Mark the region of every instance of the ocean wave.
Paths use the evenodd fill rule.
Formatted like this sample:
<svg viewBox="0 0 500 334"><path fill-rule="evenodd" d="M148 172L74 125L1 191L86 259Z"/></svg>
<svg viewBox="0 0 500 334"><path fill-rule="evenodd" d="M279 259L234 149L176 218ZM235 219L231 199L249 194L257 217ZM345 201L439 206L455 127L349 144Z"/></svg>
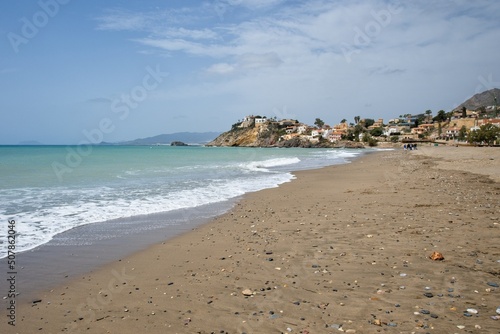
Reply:
<svg viewBox="0 0 500 334"><path fill-rule="evenodd" d="M269 168L276 167L285 166L300 163L300 159L296 157L289 157L285 158L276 158L260 161L251 162L243 165L243 167L253 171L269 172Z"/></svg>
<svg viewBox="0 0 500 334"><path fill-rule="evenodd" d="M15 219L18 235L17 252L27 251L48 242L57 234L79 226L107 221L115 219L165 212L179 209L194 208L199 206L221 202L252 192L268 188L276 187L283 183L290 181L294 177L289 173L278 173L270 175L259 175L255 177L248 177L232 179L212 179L206 184L188 189L169 191L165 189L162 193L155 195L150 191L141 190L133 191L118 191L111 189L99 188L100 192L87 191L89 197L78 200L85 190L75 189L73 195L69 189L64 192L74 200L70 203L61 198L59 204L53 203L51 207L40 208L38 204L42 197L54 197L59 190L55 190L51 195L46 189L43 195L37 196L32 204L32 210L10 214L1 213L0 220ZM0 247L0 259L7 256L6 247ZM268 165L274 165L271 161Z"/></svg>

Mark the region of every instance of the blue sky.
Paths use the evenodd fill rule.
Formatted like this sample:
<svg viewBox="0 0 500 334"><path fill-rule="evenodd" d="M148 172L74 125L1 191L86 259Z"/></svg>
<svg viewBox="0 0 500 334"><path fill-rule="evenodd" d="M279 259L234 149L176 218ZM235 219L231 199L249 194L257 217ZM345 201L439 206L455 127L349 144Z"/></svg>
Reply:
<svg viewBox="0 0 500 334"><path fill-rule="evenodd" d="M423 0L419 1L230 0L198 1L189 0L153 1L40 0L36 1L1 1L0 6L0 105L2 124L0 144L14 144L33 140L48 144L66 144L102 140L111 142L182 131L225 131L238 120L249 114L296 119L311 124L317 116L332 125L344 118L351 122L355 116L388 119L401 114L451 109L475 93L500 86L500 38L500 1Z"/></svg>

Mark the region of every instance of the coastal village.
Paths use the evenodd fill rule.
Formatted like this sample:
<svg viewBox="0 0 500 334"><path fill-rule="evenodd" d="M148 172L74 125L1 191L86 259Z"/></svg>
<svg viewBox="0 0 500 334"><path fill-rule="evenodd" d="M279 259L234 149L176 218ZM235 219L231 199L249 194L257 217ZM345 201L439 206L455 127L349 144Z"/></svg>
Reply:
<svg viewBox="0 0 500 334"><path fill-rule="evenodd" d="M476 95L458 107L449 112L441 110L434 115L431 109L416 115L408 114L400 115L386 121L382 118L374 119L355 116L353 120L342 119L338 124L328 125L321 118L316 118L314 126L306 124L294 119L281 119L250 115L234 124L231 130L223 134L207 145L212 146L264 146L307 147L315 146L326 147L330 146L335 147L341 146L358 147L425 142L448 144L475 145L500 145L500 108L497 104L496 94L500 93L500 89L494 89Z"/></svg>

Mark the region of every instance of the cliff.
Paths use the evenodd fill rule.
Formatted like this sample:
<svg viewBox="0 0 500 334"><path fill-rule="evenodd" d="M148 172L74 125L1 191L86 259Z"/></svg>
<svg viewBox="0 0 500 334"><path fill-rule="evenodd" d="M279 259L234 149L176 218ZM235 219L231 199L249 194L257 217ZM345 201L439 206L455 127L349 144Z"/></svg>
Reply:
<svg viewBox="0 0 500 334"><path fill-rule="evenodd" d="M266 147L275 146L279 139L279 128L274 124L268 123L257 126L253 125L253 126L241 128L235 127L229 131L223 133L215 139L207 144L207 146L231 146L254 147Z"/></svg>
<svg viewBox="0 0 500 334"><path fill-rule="evenodd" d="M326 140L322 140L317 142L312 142L304 137L297 137L287 140L279 139L284 133L284 129L275 123L267 123L260 125L253 125L241 128L235 126L229 131L223 133L205 146L216 146L255 147L284 147L323 148L365 148L363 144L358 142L342 141L336 143L332 143Z"/></svg>

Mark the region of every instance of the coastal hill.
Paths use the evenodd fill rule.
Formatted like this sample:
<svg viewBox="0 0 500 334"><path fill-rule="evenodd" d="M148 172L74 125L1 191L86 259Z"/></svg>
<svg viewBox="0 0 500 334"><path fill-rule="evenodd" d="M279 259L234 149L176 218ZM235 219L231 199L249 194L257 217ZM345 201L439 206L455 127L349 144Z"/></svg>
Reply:
<svg viewBox="0 0 500 334"><path fill-rule="evenodd" d="M301 123L295 120L284 120L278 121L259 116L248 116L241 122L234 124L230 130L221 134L214 140L206 144L206 146L225 146L248 147L323 147L336 148L340 147L361 148L365 147L362 143L349 141L343 141L331 142L322 138L319 128L316 134L312 128ZM304 126L304 131L299 130Z"/></svg>
<svg viewBox="0 0 500 334"><path fill-rule="evenodd" d="M468 99L456 108L454 110L460 110L464 107L469 110L476 110L483 107L492 106L497 106L498 100L496 99L500 99L500 88L495 88L476 94Z"/></svg>

